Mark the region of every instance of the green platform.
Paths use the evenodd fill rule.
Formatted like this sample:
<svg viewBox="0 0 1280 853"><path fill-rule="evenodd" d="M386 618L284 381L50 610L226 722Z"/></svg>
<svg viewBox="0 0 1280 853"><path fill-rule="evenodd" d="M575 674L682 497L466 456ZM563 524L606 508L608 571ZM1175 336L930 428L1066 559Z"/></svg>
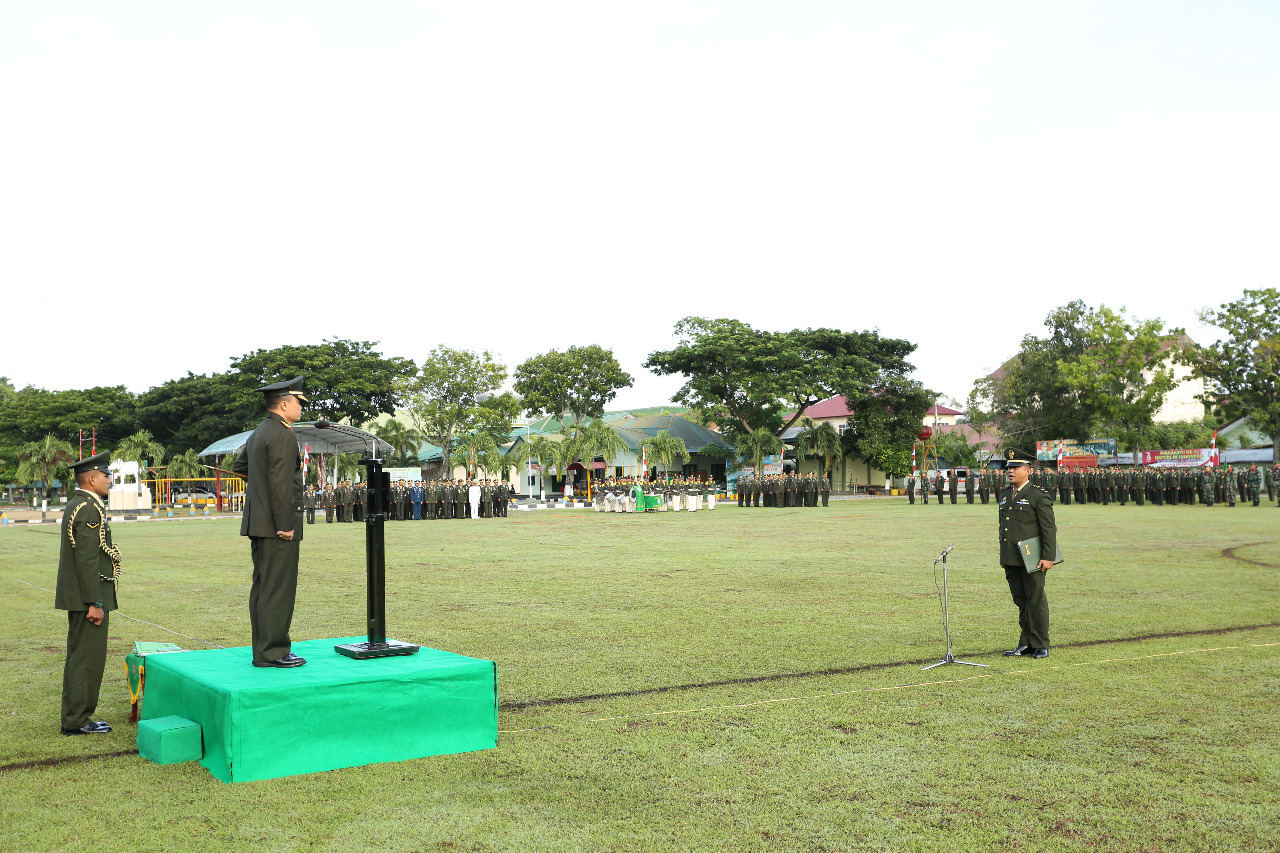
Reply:
<svg viewBox="0 0 1280 853"><path fill-rule="evenodd" d="M249 647L149 656L141 719L150 720L174 715L199 723L203 734L202 765L223 782L260 780L348 767L495 748L497 736L497 694L495 663L424 647L415 655L359 661L336 654L333 645L364 641L364 636L293 643L293 651L309 661L305 666L292 669L254 668Z"/></svg>

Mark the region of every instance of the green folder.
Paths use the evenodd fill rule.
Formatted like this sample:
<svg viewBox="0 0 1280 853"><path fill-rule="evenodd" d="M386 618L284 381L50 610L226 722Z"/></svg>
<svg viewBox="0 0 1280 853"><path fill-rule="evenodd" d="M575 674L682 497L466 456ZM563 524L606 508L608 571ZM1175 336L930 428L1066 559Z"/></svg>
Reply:
<svg viewBox="0 0 1280 853"><path fill-rule="evenodd" d="M1033 573L1039 571L1038 564L1041 559L1041 539L1037 536L1018 543L1021 556L1028 573ZM1061 550L1055 543L1055 555L1053 561L1054 565L1061 564L1064 560Z"/></svg>
<svg viewBox="0 0 1280 853"><path fill-rule="evenodd" d="M150 654L183 651L181 647L172 643L134 641L134 655L144 656Z"/></svg>

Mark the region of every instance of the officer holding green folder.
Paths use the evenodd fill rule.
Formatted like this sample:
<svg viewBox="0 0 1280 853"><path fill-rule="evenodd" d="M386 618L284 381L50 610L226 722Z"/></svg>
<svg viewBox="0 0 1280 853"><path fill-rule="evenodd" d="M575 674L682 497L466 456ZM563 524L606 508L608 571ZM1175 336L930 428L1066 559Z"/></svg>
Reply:
<svg viewBox="0 0 1280 853"><path fill-rule="evenodd" d="M1046 573L1054 564L1054 557L1057 552L1056 529L1052 496L1045 490L1028 482L1034 458L1024 452L1011 448L1003 453L1010 482L1001 492L998 500L999 518L1000 560L1015 604L1019 612L1020 637L1016 648L1005 652L1005 656L1029 656L1044 659L1049 653L1049 614L1045 588ZM1029 567L1024 561L1023 543L1039 537L1041 559Z"/></svg>

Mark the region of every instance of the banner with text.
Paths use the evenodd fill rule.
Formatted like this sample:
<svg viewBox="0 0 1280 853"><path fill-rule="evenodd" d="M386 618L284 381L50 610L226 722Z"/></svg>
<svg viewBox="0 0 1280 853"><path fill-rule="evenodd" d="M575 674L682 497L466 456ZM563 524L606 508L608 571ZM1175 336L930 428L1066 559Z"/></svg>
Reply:
<svg viewBox="0 0 1280 853"><path fill-rule="evenodd" d="M1149 466L1174 467L1199 467L1210 463L1212 451L1208 448L1199 448L1197 449L1185 449L1146 451L1142 451L1142 464Z"/></svg>
<svg viewBox="0 0 1280 853"><path fill-rule="evenodd" d="M1114 458L1117 454L1118 448L1118 441L1114 438L1096 439L1083 442L1067 439L1036 442L1037 460L1042 461L1054 461L1058 460L1059 445L1061 444L1063 457L1072 457L1089 456Z"/></svg>

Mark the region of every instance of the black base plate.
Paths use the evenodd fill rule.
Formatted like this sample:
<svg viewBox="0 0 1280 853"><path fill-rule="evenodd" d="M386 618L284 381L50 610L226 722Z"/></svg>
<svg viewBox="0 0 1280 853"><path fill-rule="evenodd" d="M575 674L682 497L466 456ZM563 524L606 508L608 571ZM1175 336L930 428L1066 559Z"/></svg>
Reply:
<svg viewBox="0 0 1280 853"><path fill-rule="evenodd" d="M414 654L419 650L419 646L392 640L388 640L384 643L373 643L369 642L335 645L335 651L342 655L356 659L367 659Z"/></svg>

